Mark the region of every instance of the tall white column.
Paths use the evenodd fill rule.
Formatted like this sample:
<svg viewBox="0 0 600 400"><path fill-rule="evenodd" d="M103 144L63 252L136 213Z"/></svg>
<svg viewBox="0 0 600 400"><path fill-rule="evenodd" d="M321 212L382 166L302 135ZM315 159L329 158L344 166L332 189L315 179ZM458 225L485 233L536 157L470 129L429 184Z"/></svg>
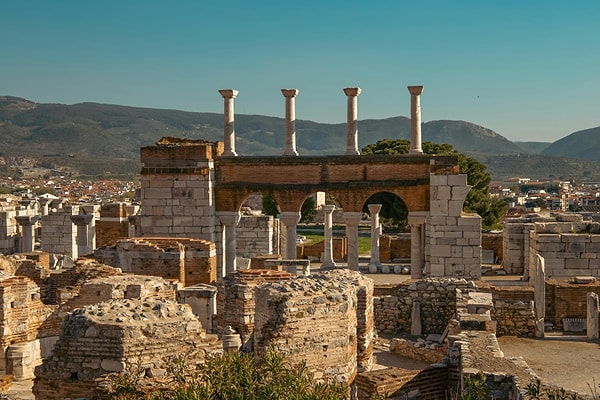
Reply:
<svg viewBox="0 0 600 400"><path fill-rule="evenodd" d="M93 215L87 214L81 214L77 215L70 215L71 220L76 226L76 237L77 255L74 255L74 259L87 254L91 253L89 246L89 240L88 236L89 232L88 226L94 217Z"/></svg>
<svg viewBox="0 0 600 400"><path fill-rule="evenodd" d="M295 133L296 135L295 124L295 98L298 94L300 90L294 89L280 89L285 98L285 111L286 133L285 150L283 155L288 156L298 156L298 153L296 149L296 140Z"/></svg>
<svg viewBox="0 0 600 400"><path fill-rule="evenodd" d="M286 245L282 256L285 259L297 259L297 252L296 245L297 239L296 228L301 216L300 212L289 211L285 211L280 214L280 221L285 225L285 231Z"/></svg>
<svg viewBox="0 0 600 400"><path fill-rule="evenodd" d="M381 232L381 227L379 223L379 213L381 209L382 205L380 204L369 204L368 207L370 212L371 218L371 259L369 265L376 266L381 265L380 259L379 248L379 239Z"/></svg>
<svg viewBox="0 0 600 400"><path fill-rule="evenodd" d="M593 292L587 292L587 335L588 339L597 339L600 337L599 324L599 307L600 307L598 294Z"/></svg>
<svg viewBox="0 0 600 400"><path fill-rule="evenodd" d="M344 212L344 218L346 225L346 236L348 240L347 259L347 265L348 269L358 271L359 269L359 262L358 239L358 226L361 220L362 216L362 212Z"/></svg>
<svg viewBox="0 0 600 400"><path fill-rule="evenodd" d="M332 249L333 245L332 234L332 215L336 205L323 205L324 219L324 258L322 262L321 268L335 268L336 264L333 259L333 253Z"/></svg>
<svg viewBox="0 0 600 400"><path fill-rule="evenodd" d="M223 89L218 91L222 96L224 100L224 151L222 156L237 156L235 149L235 141L234 118L234 100L239 92L233 89Z"/></svg>
<svg viewBox="0 0 600 400"><path fill-rule="evenodd" d="M236 245L237 240L236 226L240 221L241 215L239 212L231 211L218 211L217 215L221 222L223 230L224 242L223 250L225 262L224 272L228 274L237 270L236 259L236 254L237 250Z"/></svg>
<svg viewBox="0 0 600 400"><path fill-rule="evenodd" d="M411 279L421 279L424 262L424 243L422 242L424 225L425 223L425 216L417 215L411 215L412 213L408 215L408 223L411 229Z"/></svg>
<svg viewBox="0 0 600 400"><path fill-rule="evenodd" d="M20 225L22 229L21 248L21 252L26 253L33 252L34 248L34 233L33 226L39 218L39 216L16 216L15 218L16 222Z"/></svg>
<svg viewBox="0 0 600 400"><path fill-rule="evenodd" d="M347 97L347 134L346 155L356 155L360 154L358 147L358 122L357 99L361 92L361 88L355 87L357 88L344 88L343 90Z"/></svg>
<svg viewBox="0 0 600 400"><path fill-rule="evenodd" d="M421 136L421 119L420 100L420 96L423 91L423 86L408 86L408 89L411 95L411 137L409 154L419 154L423 153L422 149Z"/></svg>

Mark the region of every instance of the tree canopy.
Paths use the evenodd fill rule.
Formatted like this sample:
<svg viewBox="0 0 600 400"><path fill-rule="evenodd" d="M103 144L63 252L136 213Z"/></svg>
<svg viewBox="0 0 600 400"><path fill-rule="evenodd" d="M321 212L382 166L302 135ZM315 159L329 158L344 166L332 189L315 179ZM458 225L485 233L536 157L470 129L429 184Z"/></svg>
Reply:
<svg viewBox="0 0 600 400"><path fill-rule="evenodd" d="M477 212L482 218L482 226L486 228L492 227L498 224L508 208L508 204L504 201L490 195L489 186L492 178L484 165L475 159L458 152L449 144L438 144L430 142L422 142L422 151L427 154L454 155L458 157L460 173L467 175L467 182L471 187L464 204L464 211L469 212ZM410 146L409 140L399 139L393 140L383 139L362 148L362 154L408 154ZM371 198L369 203L381 202L381 197L386 198L384 202L393 203L397 209L399 203L387 198L395 195L388 193L380 193L377 199ZM404 211L393 211L394 217L401 221L405 220L407 212L404 205Z"/></svg>

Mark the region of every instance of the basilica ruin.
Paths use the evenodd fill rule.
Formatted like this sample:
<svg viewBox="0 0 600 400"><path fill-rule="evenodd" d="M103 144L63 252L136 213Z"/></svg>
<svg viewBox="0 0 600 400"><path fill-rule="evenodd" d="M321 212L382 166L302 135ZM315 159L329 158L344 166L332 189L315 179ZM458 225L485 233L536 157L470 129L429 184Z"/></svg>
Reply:
<svg viewBox="0 0 600 400"><path fill-rule="evenodd" d="M302 156L296 149L295 110L296 89L282 89L285 103L285 146L280 156L255 157L238 154L235 143L234 106L237 90L219 90L224 102L224 142L166 137L141 150L141 204L65 204L59 199L46 198L18 202L0 198L0 261L1 343L0 369L5 372L0 389L14 381L34 379L33 392L37 399L90 398L101 392L109 376L137 368L145 381L162 381L172 357L186 357L193 366L222 351L245 351L259 357L274 345L289 361L306 361L308 371L319 381L338 381L349 385L351 398L366 399L376 393L411 399L446 399L450 388L461 388L466 376L484 373L489 389L497 399L521 399L523 388L537 378L526 365L504 358L496 335L543 337L547 329L579 330L592 339L599 338L598 270L600 227L580 216L564 215L549 220L534 216L505 222L501 259L503 272L522 277L516 285L481 280L483 240L480 215L462 212L469 188L466 175L460 174L457 157L424 154L421 148L420 86L408 86L411 99L411 141L408 155L361 155L358 149L357 101L361 88L345 88L347 115L346 147L336 156ZM383 192L395 194L407 205L410 230L405 250L407 266L388 267L395 249L391 239L382 240L379 222L380 204L368 204L369 214L362 212L371 195ZM304 249L298 245L297 230L302 203L319 192L333 196L340 205L320 204L325 240L317 255L319 270L313 271ZM417 371L377 365L373 349L378 336L392 337L389 351L429 365ZM280 209L277 217L245 212L249 199L258 196L272 196ZM410 279L395 285L375 285L369 273L400 273L410 270ZM371 258L366 263L358 249L359 225L371 226ZM345 225L344 238L332 239L332 215Z"/></svg>

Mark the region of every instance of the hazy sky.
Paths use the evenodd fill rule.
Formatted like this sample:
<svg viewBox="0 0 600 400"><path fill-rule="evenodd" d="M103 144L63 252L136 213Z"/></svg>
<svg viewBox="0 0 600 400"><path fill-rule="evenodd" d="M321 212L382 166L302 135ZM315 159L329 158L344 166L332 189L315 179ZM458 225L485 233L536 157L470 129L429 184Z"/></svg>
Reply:
<svg viewBox="0 0 600 400"><path fill-rule="evenodd" d="M600 126L600 1L476 1L324 0L316 1L206 0L182 1L84 0L0 0L0 94L23 97L33 101L71 104L86 101L135 106L221 113L224 105L217 89L232 88L240 91L235 103L236 114L257 114L284 117L284 100L280 88L297 88L296 117L320 122L346 122L346 100L343 87L362 87L357 106L360 120L410 115L409 85L425 85L421 100L423 121L446 119L464 120L485 126L514 141L554 141L578 130Z"/></svg>

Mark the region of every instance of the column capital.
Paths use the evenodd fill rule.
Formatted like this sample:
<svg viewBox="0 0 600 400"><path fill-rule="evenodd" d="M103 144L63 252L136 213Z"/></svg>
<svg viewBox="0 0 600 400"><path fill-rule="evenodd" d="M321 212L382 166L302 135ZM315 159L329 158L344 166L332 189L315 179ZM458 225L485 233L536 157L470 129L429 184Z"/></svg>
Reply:
<svg viewBox="0 0 600 400"><path fill-rule="evenodd" d="M298 95L299 91L298 89L281 89L281 91L284 97L289 98L287 97L291 98L295 97Z"/></svg>
<svg viewBox="0 0 600 400"><path fill-rule="evenodd" d="M422 94L424 86L420 85L422 86L408 86L408 91L409 91L411 95L417 96Z"/></svg>
<svg viewBox="0 0 600 400"><path fill-rule="evenodd" d="M284 211L280 213L279 219L287 226L292 225L296 225L299 221L301 217L301 213L300 212L292 211Z"/></svg>
<svg viewBox="0 0 600 400"><path fill-rule="evenodd" d="M238 90L232 89L220 89L219 92L225 100L230 98L235 99L239 92Z"/></svg>
<svg viewBox="0 0 600 400"><path fill-rule="evenodd" d="M220 220L223 225L228 226L233 226L237 225L241 218L241 213L238 211L217 211L216 214L217 216Z"/></svg>
<svg viewBox="0 0 600 400"><path fill-rule="evenodd" d="M82 226L88 225L92 220L94 216L89 214L81 214L77 215L71 215L70 218L71 220L75 225Z"/></svg>
<svg viewBox="0 0 600 400"><path fill-rule="evenodd" d="M348 96L359 96L361 92L361 88L359 87L354 87L352 88L348 87L350 88L345 88L343 89L344 93Z"/></svg>
<svg viewBox="0 0 600 400"><path fill-rule="evenodd" d="M369 203L368 208L371 213L371 214L378 213L379 213L382 207L382 205L380 204L370 204Z"/></svg>
<svg viewBox="0 0 600 400"><path fill-rule="evenodd" d="M362 212L344 212L343 215L344 221L349 225L358 225L362 219Z"/></svg>
<svg viewBox="0 0 600 400"><path fill-rule="evenodd" d="M19 225L23 226L36 224L35 223L39 220L39 216L35 215L35 216L28 215L24 215L22 216L15 216L15 219Z"/></svg>
<svg viewBox="0 0 600 400"><path fill-rule="evenodd" d="M322 208L325 213L332 213L335 209L335 205L323 205Z"/></svg>

